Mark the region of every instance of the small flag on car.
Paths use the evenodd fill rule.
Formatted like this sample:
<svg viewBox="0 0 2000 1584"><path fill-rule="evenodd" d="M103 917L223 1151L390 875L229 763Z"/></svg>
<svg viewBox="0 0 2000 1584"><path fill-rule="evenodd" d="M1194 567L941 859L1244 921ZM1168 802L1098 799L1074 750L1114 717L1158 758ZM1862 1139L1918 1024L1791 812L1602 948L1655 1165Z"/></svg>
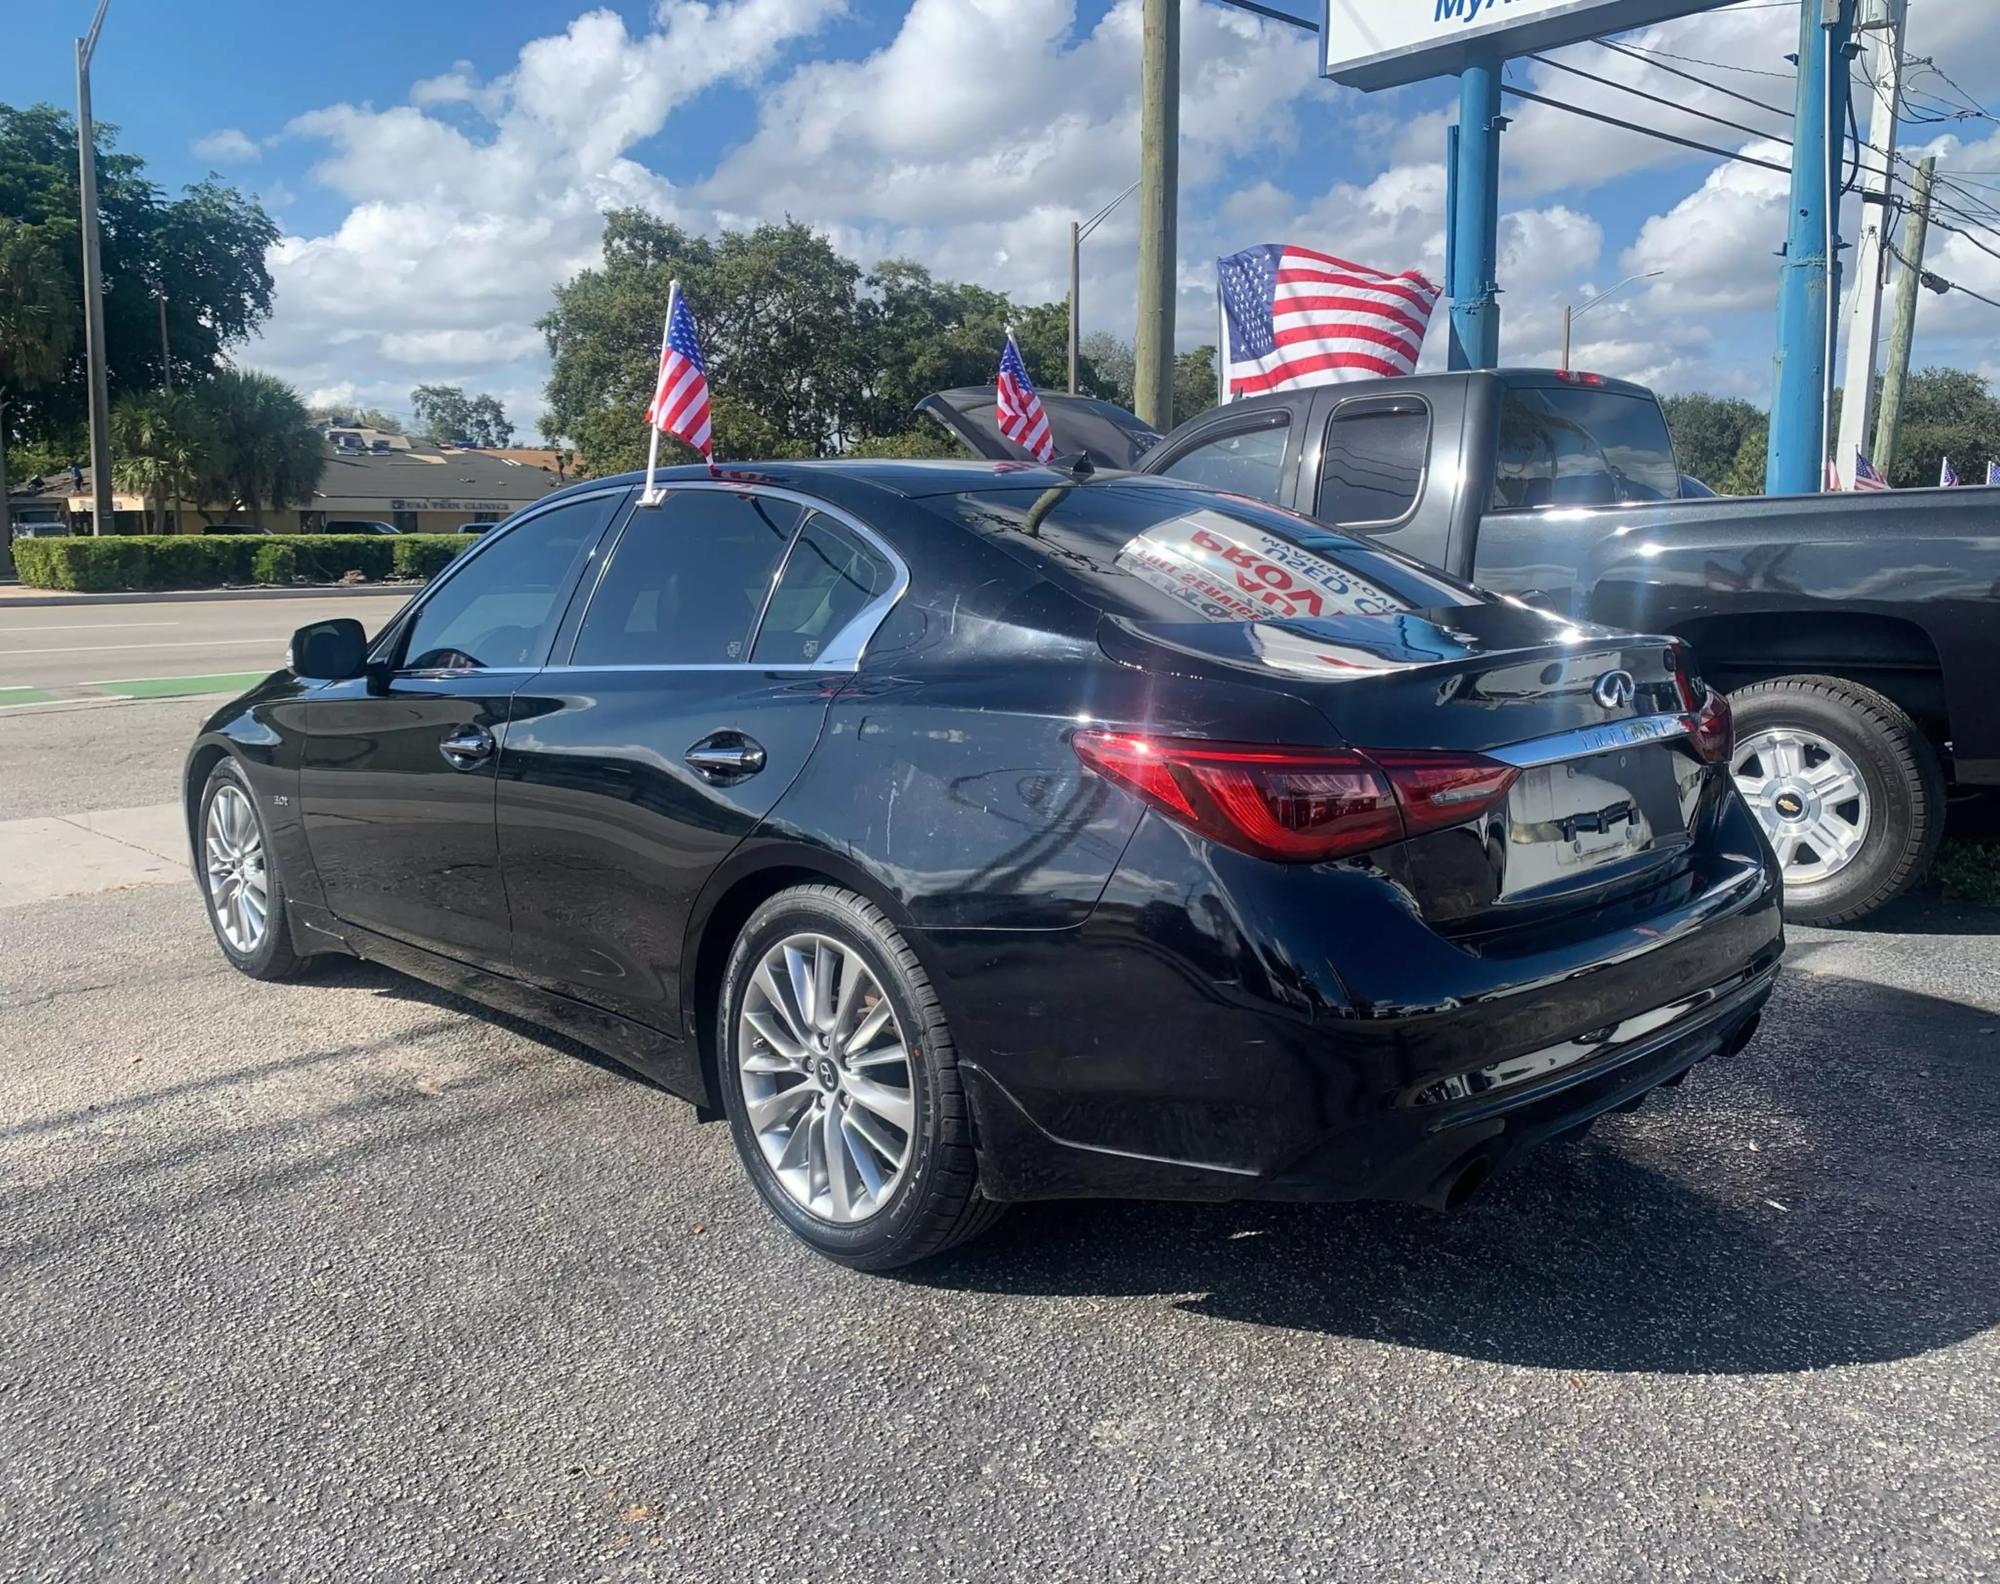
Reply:
<svg viewBox="0 0 2000 1584"><path fill-rule="evenodd" d="M1055 448L1046 415L1010 330L1007 336L996 379L996 416L1000 433L1032 454L1038 461L1047 462L1053 458Z"/></svg>
<svg viewBox="0 0 2000 1584"><path fill-rule="evenodd" d="M1940 487L1956 487L1961 483L1960 479L1947 456L1942 459L1941 466Z"/></svg>
<svg viewBox="0 0 2000 1584"><path fill-rule="evenodd" d="M1856 491L1886 491L1891 487L1866 456L1857 450L1855 457L1855 474L1852 489Z"/></svg>
<svg viewBox="0 0 2000 1584"><path fill-rule="evenodd" d="M2000 486L2000 461L1989 461L1987 469L1986 484L1990 486Z"/></svg>
<svg viewBox="0 0 2000 1584"><path fill-rule="evenodd" d="M1441 291L1417 270L1392 274L1294 244L1263 244L1217 260L1218 285L1226 335L1222 355L1230 400L1328 382L1412 374Z"/></svg>
<svg viewBox="0 0 2000 1584"><path fill-rule="evenodd" d="M660 433L673 434L697 450L714 470L709 388L694 321L676 280L670 284L670 296L654 394L645 412L651 432L646 487L641 504L655 503L662 495L654 486Z"/></svg>

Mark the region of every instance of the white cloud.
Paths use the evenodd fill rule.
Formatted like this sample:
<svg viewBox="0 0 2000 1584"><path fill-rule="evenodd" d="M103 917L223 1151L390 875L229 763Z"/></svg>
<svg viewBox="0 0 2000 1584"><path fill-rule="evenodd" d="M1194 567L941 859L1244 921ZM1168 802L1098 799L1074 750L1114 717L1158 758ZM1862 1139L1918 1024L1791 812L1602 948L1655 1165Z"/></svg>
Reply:
<svg viewBox="0 0 2000 1584"><path fill-rule="evenodd" d="M195 141L191 146L192 152L199 158L219 164L238 164L256 161L262 156L259 144L237 128L222 128Z"/></svg>
<svg viewBox="0 0 2000 1584"><path fill-rule="evenodd" d="M275 315L246 359L321 391L357 380L367 400L399 406L414 383L443 379L512 394L511 416L525 425L539 408L541 339L533 323L549 306L551 286L595 258L605 210L639 204L673 218L682 210L674 185L627 156L631 145L658 132L672 111L714 83L757 78L783 44L811 32L843 8L844 0L661 0L648 31L634 35L612 11L589 11L555 34L525 44L512 71L482 83L465 64L415 85L408 106L332 105L299 115L284 137L325 146L312 178L352 204L339 224L327 234L285 236L269 257L277 291Z"/></svg>

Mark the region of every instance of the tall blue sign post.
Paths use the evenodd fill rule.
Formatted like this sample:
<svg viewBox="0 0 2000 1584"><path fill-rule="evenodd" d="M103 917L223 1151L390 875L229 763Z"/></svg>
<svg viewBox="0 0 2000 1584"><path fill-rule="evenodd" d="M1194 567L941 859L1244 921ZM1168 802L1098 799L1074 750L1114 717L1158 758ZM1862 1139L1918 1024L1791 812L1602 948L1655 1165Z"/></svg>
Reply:
<svg viewBox="0 0 2000 1584"><path fill-rule="evenodd" d="M1768 494L1812 493L1824 488L1829 447L1827 394L1833 363L1833 307L1838 298L1837 238L1840 160L1854 0L1805 0L1801 7L1797 89L1788 230L1780 272L1777 343L1765 487ZM1851 484L1854 458L1835 458L1841 477Z"/></svg>
<svg viewBox="0 0 2000 1584"><path fill-rule="evenodd" d="M1451 299L1451 368L1495 368L1499 355L1498 242L1502 72L1507 59L1716 8L1726 0L1327 0L1320 35L1322 76L1371 91L1456 74L1460 90L1458 124L1451 130L1448 159L1446 289ZM1831 360L1840 122L1855 0L1802 0L1798 112L1790 224L1781 283L1778 354L1768 486L1774 493L1819 490L1825 447L1826 384Z"/></svg>

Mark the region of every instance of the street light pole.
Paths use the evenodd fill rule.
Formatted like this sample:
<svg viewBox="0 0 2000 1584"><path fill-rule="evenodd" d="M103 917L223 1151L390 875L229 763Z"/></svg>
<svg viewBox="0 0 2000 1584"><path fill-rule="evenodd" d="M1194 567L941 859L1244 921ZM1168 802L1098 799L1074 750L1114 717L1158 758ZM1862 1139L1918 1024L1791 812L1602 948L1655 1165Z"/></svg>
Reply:
<svg viewBox="0 0 2000 1584"><path fill-rule="evenodd" d="M1071 224L1070 257L1070 278L1068 332L1068 392L1077 395L1079 387L1080 337L1080 245L1140 184L1135 181L1087 219Z"/></svg>
<svg viewBox="0 0 2000 1584"><path fill-rule="evenodd" d="M1560 369L1565 372L1570 371L1571 363L1573 322L1627 286L1639 280L1655 278L1665 274L1664 270L1654 270L1628 276L1579 306L1565 306Z"/></svg>
<svg viewBox="0 0 2000 1584"><path fill-rule="evenodd" d="M88 34L76 40L76 72L79 175L84 283L84 310L89 390L90 444L92 461L93 535L104 533L112 520L112 499L104 310L95 153L89 69L110 0L100 0Z"/></svg>

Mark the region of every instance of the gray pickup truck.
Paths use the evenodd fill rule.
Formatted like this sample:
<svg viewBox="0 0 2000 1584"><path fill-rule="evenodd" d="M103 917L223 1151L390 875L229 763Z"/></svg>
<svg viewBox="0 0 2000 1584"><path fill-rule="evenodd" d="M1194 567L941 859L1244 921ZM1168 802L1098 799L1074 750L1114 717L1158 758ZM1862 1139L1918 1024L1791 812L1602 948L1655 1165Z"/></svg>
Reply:
<svg viewBox="0 0 2000 1584"><path fill-rule="evenodd" d="M1571 619L1689 639L1712 683L1729 690L1737 722L1734 774L1785 866L1788 914L1804 923L1845 923L1874 910L1921 878L1942 835L1948 790L2000 787L2000 491L1977 488L1763 498L1712 497L1682 479L1658 400L1644 387L1594 375L1503 369L1322 386L1233 403L1196 417L1163 438L1112 404L1058 395L1044 397L1059 454L1086 453L1095 465L1171 475L1291 508ZM921 404L979 455L1020 457L993 425L991 388L944 392Z"/></svg>

